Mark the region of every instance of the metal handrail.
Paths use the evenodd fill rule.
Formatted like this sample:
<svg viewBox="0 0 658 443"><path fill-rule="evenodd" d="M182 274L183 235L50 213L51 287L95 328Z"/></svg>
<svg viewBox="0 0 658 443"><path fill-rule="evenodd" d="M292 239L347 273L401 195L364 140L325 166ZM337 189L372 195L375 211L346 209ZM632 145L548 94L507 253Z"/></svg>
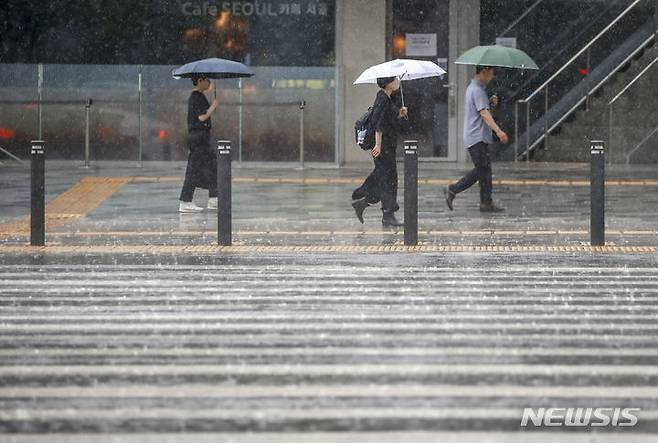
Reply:
<svg viewBox="0 0 658 443"><path fill-rule="evenodd" d="M611 149L612 147L612 131L613 109L613 104L625 94L638 81L658 62L658 56L653 61L646 66L643 70L634 77L632 81L627 84L622 90L609 101L607 105L608 123L608 137L610 144ZM625 154L627 164L630 163L630 157L647 141L655 134L656 130L655 130L644 139L627 154Z"/></svg>
<svg viewBox="0 0 658 443"><path fill-rule="evenodd" d="M630 5L600 32L586 45L547 80L524 100L519 100L515 106L515 124L518 124L518 104L525 104L526 108L526 152L526 160L530 162L529 153L539 142L545 140L547 150L548 148L548 137L551 131L561 123L565 119L564 115L558 122L549 128L548 114L549 104L549 100L548 87L561 73L583 54L587 52L587 69L588 75L590 70L590 63L591 47L614 26L639 4L647 0L636 0ZM544 128L544 132L535 142L531 144L530 137L530 101L538 94L544 90ZM579 100L578 107L584 102L587 107L589 101L590 93L589 87L583 99ZM566 113L568 114L573 113L573 108ZM515 134L518 134L518 128L515 128ZM519 151L518 150L515 144L515 151Z"/></svg>
<svg viewBox="0 0 658 443"><path fill-rule="evenodd" d="M502 37L519 23L528 15L540 4L545 0L537 0L534 4L529 7L523 14L510 25L495 38L497 39L501 37ZM495 41L491 44L495 44Z"/></svg>
<svg viewBox="0 0 658 443"><path fill-rule="evenodd" d="M627 154L625 155L627 164L630 164L630 159L633 154L638 150L652 137L657 133L658 133L658 126L656 126L656 128L646 137Z"/></svg>
<svg viewBox="0 0 658 443"><path fill-rule="evenodd" d="M612 105L634 85L654 64L658 62L658 57L657 57L646 67L630 82L611 100L609 101L608 105Z"/></svg>
<svg viewBox="0 0 658 443"><path fill-rule="evenodd" d="M4 153L7 156L14 160L23 165L26 165L27 163L16 156L7 150L1 147L0 148L0 153Z"/></svg>
<svg viewBox="0 0 658 443"><path fill-rule="evenodd" d="M554 74L528 97L520 102L527 103L552 82L556 78L569 66L584 53L588 51L594 43L595 43L634 8L638 4L646 0L635 0L634 2L607 26L574 56L567 62Z"/></svg>
<svg viewBox="0 0 658 443"><path fill-rule="evenodd" d="M559 126L576 110L581 107L588 97L594 94L606 83L624 66L632 60L635 56L646 48L656 37L656 35L652 35L643 42L627 57L620 63L604 78L588 92L586 96L582 98L548 129L548 134ZM528 144L525 150L519 156L527 155L526 160L529 160L529 152L536 146L544 140L546 132L537 138L532 144ZM515 122L516 133L515 140L515 161L517 161L518 153L518 104L523 102L520 100L515 103L515 113L517 122ZM529 142L529 133L525 135Z"/></svg>
<svg viewBox="0 0 658 443"><path fill-rule="evenodd" d="M509 95L511 97L516 97L517 94L520 95L527 85L531 85L534 80L540 75L541 71L534 71L531 75L526 78L525 82L521 84L517 87L516 91ZM545 66L549 66L569 48L568 46L564 46L559 51L552 54L543 64ZM577 38L579 37L589 29L589 27L581 29L576 37ZM602 16L607 13L610 9L606 9L601 15ZM610 8L615 5L608 5L607 8Z"/></svg>

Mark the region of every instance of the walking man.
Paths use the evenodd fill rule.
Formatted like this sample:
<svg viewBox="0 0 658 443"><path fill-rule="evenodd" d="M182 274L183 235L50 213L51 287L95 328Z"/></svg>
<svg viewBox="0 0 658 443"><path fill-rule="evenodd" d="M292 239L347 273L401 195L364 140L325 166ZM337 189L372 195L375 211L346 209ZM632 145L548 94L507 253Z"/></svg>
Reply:
<svg viewBox="0 0 658 443"><path fill-rule="evenodd" d="M478 181L480 189L480 212L501 212L505 210L495 205L492 200L492 172L490 156L488 149L493 140L493 131L504 145L508 143L508 135L498 127L490 111L490 105L497 105L497 97L488 98L485 87L495 78L495 68L487 66L477 66L475 76L466 90L465 99L464 143L474 164L474 169L469 172L457 182L444 189L447 207L453 211L453 202L457 194L468 189Z"/></svg>

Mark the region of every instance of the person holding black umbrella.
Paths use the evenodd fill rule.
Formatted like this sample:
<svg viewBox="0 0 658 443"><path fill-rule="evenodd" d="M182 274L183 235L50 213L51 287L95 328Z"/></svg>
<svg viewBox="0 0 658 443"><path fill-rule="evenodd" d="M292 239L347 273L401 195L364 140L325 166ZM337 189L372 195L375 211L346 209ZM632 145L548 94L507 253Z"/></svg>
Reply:
<svg viewBox="0 0 658 443"><path fill-rule="evenodd" d="M181 191L180 198L179 212L184 213L202 212L203 208L196 205L193 201L194 192L196 188L209 189L209 198L207 208L211 210L217 210L217 160L210 143L211 116L218 106L218 101L214 98L211 104L203 92L213 93L215 85L206 77L200 75L191 77L194 88L188 100L188 113L187 117L189 153L184 183Z"/></svg>
<svg viewBox="0 0 658 443"><path fill-rule="evenodd" d="M383 213L382 222L383 227L395 227L404 226L396 218L394 214L399 208L397 201L398 180L396 158L397 136L399 128L399 119L407 117L408 111L406 107L398 107L391 97L400 87L400 79L396 77L377 78L377 84L380 88L373 105L371 118L374 122L375 136L375 145L371 152L374 159L375 168L362 185L352 193L352 205L360 222L364 223L363 214L367 207L380 201Z"/></svg>
<svg viewBox="0 0 658 443"><path fill-rule="evenodd" d="M254 75L250 68L239 62L217 58L209 58L188 63L173 71L173 77L177 79L190 78L195 87L188 101L188 119L187 117L189 155L184 184L181 190L179 212L199 212L204 209L197 206L192 202L195 188L209 189L208 209L217 210L217 160L216 153L211 149L210 140L211 116L218 106L216 98L210 104L203 92L213 93L215 89L210 79L246 78Z"/></svg>

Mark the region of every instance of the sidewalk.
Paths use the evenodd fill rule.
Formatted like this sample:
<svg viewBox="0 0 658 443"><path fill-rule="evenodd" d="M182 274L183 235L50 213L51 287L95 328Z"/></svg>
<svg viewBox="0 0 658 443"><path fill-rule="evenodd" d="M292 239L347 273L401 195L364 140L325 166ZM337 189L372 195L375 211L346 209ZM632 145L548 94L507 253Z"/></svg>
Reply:
<svg viewBox="0 0 658 443"><path fill-rule="evenodd" d="M589 164L494 164L494 197L507 211L501 214L480 214L477 185L455 199L455 212L449 212L443 199L443 186L464 174L468 165L419 163L419 244L423 247L493 247L502 251L518 247L579 248L589 243ZM47 162L46 193L48 223L46 241L51 246L209 246L216 243L216 214L209 211L199 214L180 214L176 211L185 163L146 163L142 169L131 162L100 162L87 170L70 161ZM364 247L402 245L403 230L383 229L380 222L381 212L376 206L366 210L366 224L357 222L350 204L351 192L369 172L370 166L366 164L359 168L298 170L269 167L233 167L233 215L234 245L246 246ZM616 166L607 169L606 212L608 246L655 248L658 242L658 172L654 167ZM29 168L1 166L0 186L4 191L0 197L0 247L25 245L29 238ZM197 204L205 206L208 193L201 191L194 196ZM403 207L403 178L400 172L399 203Z"/></svg>

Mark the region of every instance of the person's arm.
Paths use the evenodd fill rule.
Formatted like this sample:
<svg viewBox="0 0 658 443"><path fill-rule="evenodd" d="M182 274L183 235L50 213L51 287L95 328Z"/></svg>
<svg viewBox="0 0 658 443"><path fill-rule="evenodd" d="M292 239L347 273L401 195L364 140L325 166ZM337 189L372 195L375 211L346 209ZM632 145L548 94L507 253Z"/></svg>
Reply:
<svg viewBox="0 0 658 443"><path fill-rule="evenodd" d="M375 132L375 146L371 151L373 157L378 157L381 153L381 147L383 135L383 133L381 129L377 129Z"/></svg>
<svg viewBox="0 0 658 443"><path fill-rule="evenodd" d="M206 113L199 115L198 118L201 122L204 122L208 120L216 109L218 105L218 103L217 99L214 99L212 103L206 112Z"/></svg>
<svg viewBox="0 0 658 443"><path fill-rule="evenodd" d="M496 134L500 140L503 144L507 144L509 140L507 134L503 131L501 129L497 124L494 119L489 109L483 109L479 112L483 120Z"/></svg>

